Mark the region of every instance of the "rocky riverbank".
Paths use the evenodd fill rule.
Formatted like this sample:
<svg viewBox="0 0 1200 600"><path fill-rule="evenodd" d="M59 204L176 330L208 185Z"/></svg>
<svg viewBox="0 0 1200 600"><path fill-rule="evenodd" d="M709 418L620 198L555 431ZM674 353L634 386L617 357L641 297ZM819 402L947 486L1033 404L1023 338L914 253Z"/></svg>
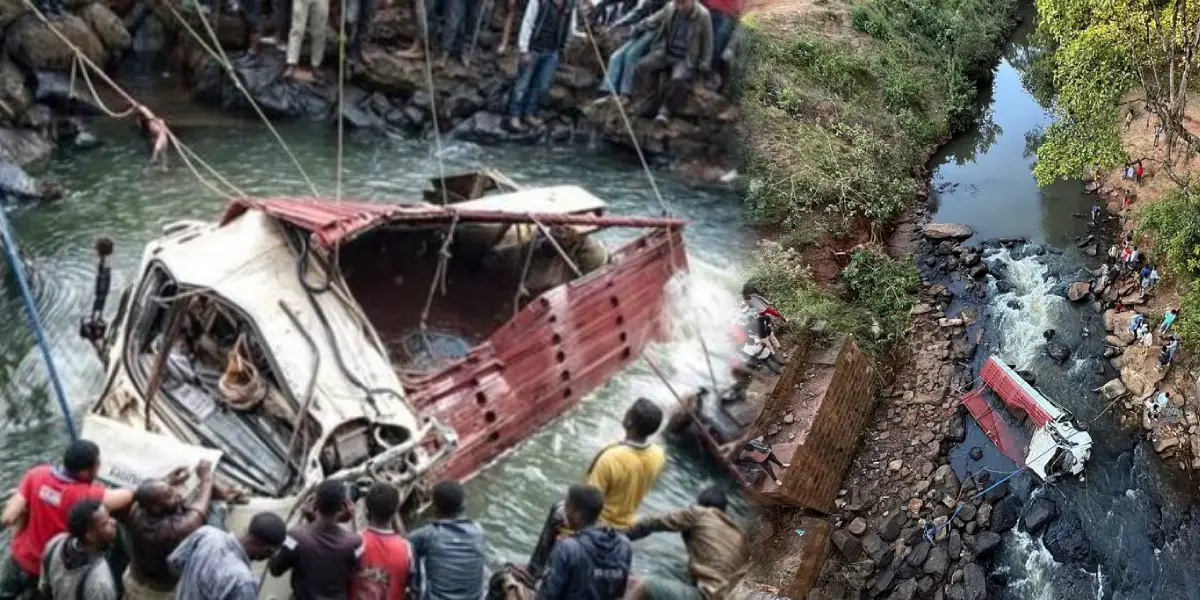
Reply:
<svg viewBox="0 0 1200 600"><path fill-rule="evenodd" d="M28 176L23 168L47 158L56 147L68 149L87 149L99 142L87 130L81 117L102 114L99 104L88 91L90 84L82 75L75 53L55 32L60 34L96 65L111 64L131 46L131 39L121 20L104 3L74 0L66 2L66 13L48 16L46 23L21 0L2 0L0 4L0 36L5 51L0 61L0 191L23 198L54 197L55 187Z"/></svg>
<svg viewBox="0 0 1200 600"><path fill-rule="evenodd" d="M1166 340L1156 330L1166 310L1180 308L1180 296L1168 286L1161 286L1142 296L1136 276L1129 275L1092 290L1091 298L1095 309L1103 312L1107 348L1106 356L1119 375L1097 390L1101 400L1120 407L1123 422L1129 427L1144 429L1155 450L1167 463L1188 474L1200 469L1200 391L1196 374L1178 366L1184 363L1184 349L1170 368L1159 368L1157 358ZM1138 197L1139 187L1113 173L1105 179L1088 182L1087 189L1098 197L1119 222L1109 243L1120 246L1127 235L1131 235L1146 257L1142 264L1155 263L1153 240L1136 235L1132 209L1124 200L1127 196ZM1151 342L1148 346L1135 338L1128 326L1135 313L1142 313L1151 327ZM1163 392L1170 394L1170 402L1159 419L1149 418L1145 403ZM1145 202L1154 200L1144 195L1138 200Z"/></svg>
<svg viewBox="0 0 1200 600"><path fill-rule="evenodd" d="M155 2L152 14L140 15L136 5L117 7L135 27L132 32L143 62L160 60L180 75L196 100L255 117L251 98L269 119L341 120L353 128L403 135L430 135L435 129L447 137L480 143L518 143L533 144L601 139L626 150L634 150L630 130L650 159L669 165L687 165L717 174L727 171L738 110L725 96L698 81L688 102L666 123L655 122L650 90L635 90L635 101L625 107L630 118L628 128L614 101L601 102L602 64L596 59L599 50L605 57L621 43L617 38L601 37L598 51L586 37L573 38L558 70L547 103L544 124L527 130L511 131L504 126L505 103L519 60L514 51L500 56L501 9L481 24L469 66L456 61L431 61L428 73L424 59L401 58L399 51L410 43L418 30L408 10L398 5L378 11L368 30L362 60L350 66L340 115L338 109L336 44L330 43L319 80L307 83L282 77L285 66L281 48L265 46L252 55L245 52L247 37L243 21L231 15L223 15L214 28L220 43L231 58L232 71L244 87L244 94L222 61L204 46L215 47L210 40L197 40L192 32L204 35L204 25L197 14L164 2Z"/></svg>

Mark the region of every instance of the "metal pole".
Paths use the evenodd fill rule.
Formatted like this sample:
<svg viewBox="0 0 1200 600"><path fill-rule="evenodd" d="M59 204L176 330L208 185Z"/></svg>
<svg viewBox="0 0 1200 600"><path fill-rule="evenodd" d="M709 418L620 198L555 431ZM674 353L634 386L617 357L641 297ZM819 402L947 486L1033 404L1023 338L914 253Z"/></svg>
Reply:
<svg viewBox="0 0 1200 600"><path fill-rule="evenodd" d="M25 310L44 361L49 379L65 422L68 434L73 442L78 437L68 402L47 341L40 317L25 275L22 261L18 257L16 242L4 210L0 207L0 234L3 238L4 254L18 284ZM0 194L0 203L7 197Z"/></svg>

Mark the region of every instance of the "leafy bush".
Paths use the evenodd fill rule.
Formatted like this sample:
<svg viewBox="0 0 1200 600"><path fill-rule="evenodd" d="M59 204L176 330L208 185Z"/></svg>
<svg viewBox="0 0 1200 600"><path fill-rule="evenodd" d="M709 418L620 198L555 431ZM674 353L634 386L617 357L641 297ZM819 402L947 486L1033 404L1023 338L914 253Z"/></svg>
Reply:
<svg viewBox="0 0 1200 600"><path fill-rule="evenodd" d="M841 277L848 287L856 304L865 308L882 330L880 337L889 341L901 337L910 325L910 311L914 304L914 297L919 281L918 273L910 260L898 260L869 250L859 249L852 252L850 264L842 271Z"/></svg>
<svg viewBox="0 0 1200 600"><path fill-rule="evenodd" d="M910 322L909 312L914 302L913 294L919 281L915 268L910 262L897 260L866 250L858 250L853 253L850 265L841 274L847 291L844 298L821 288L812 278L810 270L804 265L798 252L777 242L761 243L748 281L769 297L779 310L791 319L825 320L834 330L854 333L864 350L876 354L884 352L907 330Z"/></svg>
<svg viewBox="0 0 1200 600"><path fill-rule="evenodd" d="M1200 200L1181 190L1173 190L1158 200L1144 204L1136 214L1138 231L1147 232L1153 237L1155 250L1161 257L1166 269L1174 274L1195 277L1200 275Z"/></svg>
<svg viewBox="0 0 1200 600"><path fill-rule="evenodd" d="M975 81L989 74L1012 22L1013 0L870 0L854 7L849 21L871 39L847 40L765 25L755 27L750 37L747 68L742 79L748 212L754 221L792 227L810 225L818 217L827 231L845 231L865 221L878 228L886 225L916 198L920 168L933 147L969 126L977 113Z"/></svg>

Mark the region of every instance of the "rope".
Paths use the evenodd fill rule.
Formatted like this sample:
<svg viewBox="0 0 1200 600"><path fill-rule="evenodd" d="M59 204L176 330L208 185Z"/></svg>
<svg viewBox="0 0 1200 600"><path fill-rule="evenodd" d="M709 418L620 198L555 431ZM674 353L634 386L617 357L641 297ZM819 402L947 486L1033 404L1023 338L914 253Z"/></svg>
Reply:
<svg viewBox="0 0 1200 600"><path fill-rule="evenodd" d="M631 122L615 90L610 90L610 95L616 104L626 130L629 135L640 162L655 196L664 214L670 213L666 202L657 185L636 135L633 130ZM595 39L589 23L584 19L584 30L593 50L597 60L601 67L603 78L607 81L608 75L607 64Z"/></svg>
<svg viewBox="0 0 1200 600"><path fill-rule="evenodd" d="M54 362L37 307L25 275L24 266L18 255L17 243L4 211L0 209L0 230L6 259L13 276L17 281L27 317L46 367L47 373L65 422L68 435L72 441L78 438L67 397ZM0 192L0 200L4 200L4 194Z"/></svg>
<svg viewBox="0 0 1200 600"><path fill-rule="evenodd" d="M538 229L547 239L552 245L559 255L573 272L576 277L582 277L583 273L560 245L548 229L530 213L527 213L527 217L536 225Z"/></svg>
<svg viewBox="0 0 1200 600"><path fill-rule="evenodd" d="M55 26L51 23L48 17L30 0L25 0L25 4L54 35L75 54L75 58L85 66L96 72L103 82L130 104L149 115L154 115L151 111L126 92L118 85L98 66L89 58L68 38ZM187 147L166 127L164 121L164 128L181 155L190 152L198 162L232 189L240 196L246 196L243 192L231 184ZM185 158L185 162L201 182L215 191L204 179L194 167ZM224 193L218 192L219 195L229 197Z"/></svg>
<svg viewBox="0 0 1200 600"><path fill-rule="evenodd" d="M519 282L513 301L513 317L515 318L519 312L520 308L520 299L529 293L525 286L525 282L532 262L536 242L541 233L539 229L529 243L529 247L524 260Z"/></svg>
<svg viewBox="0 0 1200 600"><path fill-rule="evenodd" d="M631 121L615 90L610 90L610 95L616 105L624 126L629 136L647 179L657 201L664 215L668 215L672 213L657 184L639 141L632 127ZM607 65L587 19L584 19L584 29L605 80L609 79ZM702 333L698 329L697 337L705 357L706 363L713 389L718 390L719 386L709 349ZM673 240L673 235L669 234L668 241L668 249L671 255L672 269L676 272L680 271ZM688 282L684 277L681 286L685 297L690 296ZM689 308L693 308L690 303L686 303Z"/></svg>
<svg viewBox="0 0 1200 600"><path fill-rule="evenodd" d="M455 212L448 232L439 251L439 261L435 269L420 320L420 328L424 334L427 328L427 322L435 293L441 283L444 289L444 279L451 254L448 249L452 243L459 218Z"/></svg>
<svg viewBox="0 0 1200 600"><path fill-rule="evenodd" d="M443 206L449 204L442 153L437 104L437 91L434 85L432 66L431 49L429 40L428 17L428 8L425 0L420 0L421 14L419 18L423 19L421 27L424 50L424 59L425 73L430 96L430 107L435 143L435 155L437 162L440 187Z"/></svg>
<svg viewBox="0 0 1200 600"><path fill-rule="evenodd" d="M115 119L123 119L129 117L137 110L137 106L132 105L123 112L118 112L108 107L101 98L85 67L79 71L97 107L108 116ZM78 55L74 55L72 60L71 81L68 96L74 97L75 78L78 64L80 64L80 60Z"/></svg>
<svg viewBox="0 0 1200 600"><path fill-rule="evenodd" d="M259 105L245 87L232 64L207 18L203 16L203 12L197 0L193 0L197 10L201 16L200 20L213 43L212 48L202 40L197 31L179 14L170 0L163 2L182 25L211 57L217 61L226 70L237 89L241 92L257 115L263 122L297 169L315 196L321 196L318 188L309 176L296 155L272 124Z"/></svg>

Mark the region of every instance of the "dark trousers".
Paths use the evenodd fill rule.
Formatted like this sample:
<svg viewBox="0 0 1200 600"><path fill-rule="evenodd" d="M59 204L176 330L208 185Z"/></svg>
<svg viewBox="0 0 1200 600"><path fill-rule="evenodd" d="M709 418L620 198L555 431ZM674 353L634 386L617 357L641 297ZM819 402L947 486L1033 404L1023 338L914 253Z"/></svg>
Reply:
<svg viewBox="0 0 1200 600"><path fill-rule="evenodd" d="M638 62L635 73L635 78L639 80L635 87L639 89L657 89L659 76L665 72L670 72L670 78L661 90L661 99L659 105L659 110L677 111L686 101L691 87L691 71L688 67L686 59L668 57L664 51L656 50L647 55Z"/></svg>
<svg viewBox="0 0 1200 600"><path fill-rule="evenodd" d="M376 0L347 0L346 6L347 13L346 18L349 29L348 51L351 58L356 58L360 56L361 48L371 21L376 11Z"/></svg>
<svg viewBox="0 0 1200 600"><path fill-rule="evenodd" d="M444 53L456 56L461 56L463 49L463 42L466 33L467 12L474 12L468 4L474 4L474 0L426 0L429 12L428 18L428 31L439 38L440 50ZM472 31L474 23L471 23Z"/></svg>
<svg viewBox="0 0 1200 600"><path fill-rule="evenodd" d="M261 0L241 0L241 17L247 29L247 35L255 35L261 32L260 27L261 23L262 7Z"/></svg>
<svg viewBox="0 0 1200 600"><path fill-rule="evenodd" d="M714 70L722 58L737 24L737 18L717 10L710 10L713 29L713 48L712 65Z"/></svg>
<svg viewBox="0 0 1200 600"><path fill-rule="evenodd" d="M26 593L36 591L38 584L38 577L23 570L10 555L0 565L0 600L17 600L24 597Z"/></svg>
<svg viewBox="0 0 1200 600"><path fill-rule="evenodd" d="M510 117L534 117L541 111L542 100L549 90L559 63L559 54L555 52L530 52L529 57L520 64L509 98L508 113Z"/></svg>
<svg viewBox="0 0 1200 600"><path fill-rule="evenodd" d="M752 469L758 469L764 472L773 480L779 479L774 472L771 463L783 467L782 463L772 451L763 462L758 462L748 458L740 458L734 462L738 464L746 466Z"/></svg>
<svg viewBox="0 0 1200 600"><path fill-rule="evenodd" d="M292 7L292 0L270 0L271 14L271 26L274 31L276 38L286 43L289 33L291 25Z"/></svg>

